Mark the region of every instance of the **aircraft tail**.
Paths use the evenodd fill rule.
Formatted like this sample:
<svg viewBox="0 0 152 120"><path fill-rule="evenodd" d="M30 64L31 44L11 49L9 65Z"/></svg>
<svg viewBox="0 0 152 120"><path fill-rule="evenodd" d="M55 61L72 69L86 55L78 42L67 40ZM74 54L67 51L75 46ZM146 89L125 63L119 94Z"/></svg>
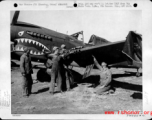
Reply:
<svg viewBox="0 0 152 120"><path fill-rule="evenodd" d="M83 31L81 31L76 33L75 33L71 35L73 37L80 41L84 41Z"/></svg>
<svg viewBox="0 0 152 120"><path fill-rule="evenodd" d="M12 21L11 25L12 25L16 24L19 16L19 12L21 11L15 11Z"/></svg>
<svg viewBox="0 0 152 120"><path fill-rule="evenodd" d="M136 33L132 31L130 31L126 39L126 41L123 49L122 52L128 57L132 64L136 63L140 63L141 65L142 59L142 37L141 35Z"/></svg>

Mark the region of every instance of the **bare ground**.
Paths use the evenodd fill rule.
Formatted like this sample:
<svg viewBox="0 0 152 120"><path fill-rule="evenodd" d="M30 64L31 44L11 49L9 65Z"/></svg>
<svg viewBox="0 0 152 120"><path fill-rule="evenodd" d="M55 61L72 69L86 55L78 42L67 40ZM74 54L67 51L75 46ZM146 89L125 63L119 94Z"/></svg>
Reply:
<svg viewBox="0 0 152 120"><path fill-rule="evenodd" d="M115 93L110 95L98 95L94 94L95 84L99 77L97 74L99 70L92 70L90 77L86 78L85 80L81 80L81 74L85 73L83 68L73 68L73 70L77 73L74 77L78 80L77 85L72 90L68 92L58 93L54 94L53 96L49 94L49 83L47 82L42 82L34 83L32 89L32 94L27 98L23 98L21 92L22 94L21 83L21 75L19 67L12 67L11 74L11 87L12 93L11 97L12 101L11 110L12 108L12 114L104 114L105 111L109 111L130 110L138 110L142 111L142 77L136 77L135 74L136 70L134 69L124 68L126 69L118 68L120 69L112 68L111 70L113 74L113 84L115 88ZM37 67L35 70L34 68L34 73L32 76L33 80L37 79L36 74L39 69Z"/></svg>

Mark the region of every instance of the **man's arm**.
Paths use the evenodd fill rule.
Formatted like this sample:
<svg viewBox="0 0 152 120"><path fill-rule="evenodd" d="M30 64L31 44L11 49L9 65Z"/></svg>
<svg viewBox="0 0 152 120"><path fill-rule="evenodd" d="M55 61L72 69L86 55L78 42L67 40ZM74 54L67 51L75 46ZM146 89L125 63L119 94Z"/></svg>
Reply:
<svg viewBox="0 0 152 120"><path fill-rule="evenodd" d="M20 60L20 65L21 73L24 74L25 74L25 68L24 63L25 65L24 57L21 57Z"/></svg>
<svg viewBox="0 0 152 120"><path fill-rule="evenodd" d="M53 52L50 51L46 51L44 48L42 51L46 57L49 57L47 56Z"/></svg>
<svg viewBox="0 0 152 120"><path fill-rule="evenodd" d="M30 64L31 74L33 74L33 67L36 65L32 65L31 58L32 57L29 57L30 61Z"/></svg>
<svg viewBox="0 0 152 120"><path fill-rule="evenodd" d="M51 59L57 56L53 53L54 54L48 54L47 57Z"/></svg>
<svg viewBox="0 0 152 120"><path fill-rule="evenodd" d="M102 71L103 70L101 66L99 64L94 56L93 57L94 63L98 69Z"/></svg>

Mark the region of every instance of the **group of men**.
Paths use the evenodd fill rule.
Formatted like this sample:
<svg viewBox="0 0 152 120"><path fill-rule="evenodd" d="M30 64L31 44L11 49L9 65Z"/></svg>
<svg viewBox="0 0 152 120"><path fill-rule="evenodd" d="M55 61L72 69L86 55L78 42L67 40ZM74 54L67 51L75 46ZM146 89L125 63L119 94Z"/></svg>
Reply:
<svg viewBox="0 0 152 120"><path fill-rule="evenodd" d="M65 87L68 92L70 89L70 81L67 70L68 68L66 63L67 61L63 58L65 58L66 48L65 44L61 45L61 48L55 47L52 50L52 52L50 52L43 50L42 51L45 55L47 58L45 65L46 66L48 75L50 75L51 79L50 83L50 87L49 91L52 96L55 92L61 92L62 92ZM21 56L20 61L20 66L22 77L22 81L23 97L28 97L31 93L33 81L31 75L33 73L30 55L30 50L26 48L25 50L24 48L24 54ZM100 82L98 86L96 88L95 93L100 95L101 94L108 93L112 93L114 92L111 85L112 79L110 70L106 67L106 63L104 62L100 65L97 61L95 57L93 55L94 64L96 65L100 72L99 74L100 76ZM55 83L57 83L57 90L55 91Z"/></svg>
<svg viewBox="0 0 152 120"><path fill-rule="evenodd" d="M55 92L62 92L62 91L66 85L67 92L68 91L70 90L70 82L69 77L67 71L68 68L64 62L64 53L66 53L66 46L63 44L59 50L59 48L55 46L52 51L53 52L47 52L49 51L42 50L45 55L47 58L47 60L45 64L46 65L48 76L49 74L51 78L50 83L50 90L49 88L50 94L54 94L55 82L56 84L57 82L57 90ZM20 66L22 77L22 83L23 95L24 97L28 97L31 93L33 81L31 75L33 73L30 55L30 50L27 48L24 49L24 54L21 56L20 61ZM67 84L64 86L63 82L64 83Z"/></svg>
<svg viewBox="0 0 152 120"><path fill-rule="evenodd" d="M49 94L54 94L55 81L57 84L57 88L56 92L62 92L64 85L63 83L66 83L66 87L68 92L70 89L70 82L69 77L67 71L67 65L66 67L64 56L66 52L66 46L63 44L60 49L58 47L54 47L53 49L53 53L49 53L45 52L44 53L48 59L47 60L46 65L47 69L47 73L50 75L51 79L49 92L51 93Z"/></svg>

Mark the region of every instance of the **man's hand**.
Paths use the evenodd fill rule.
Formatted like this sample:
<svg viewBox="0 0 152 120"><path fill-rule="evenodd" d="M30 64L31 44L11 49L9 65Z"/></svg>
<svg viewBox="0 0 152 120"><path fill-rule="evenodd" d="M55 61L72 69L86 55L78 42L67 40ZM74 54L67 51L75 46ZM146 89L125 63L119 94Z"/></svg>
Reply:
<svg viewBox="0 0 152 120"><path fill-rule="evenodd" d="M96 58L92 55L94 61L96 61Z"/></svg>
<svg viewBox="0 0 152 120"><path fill-rule="evenodd" d="M59 55L64 58L66 56L63 54Z"/></svg>

